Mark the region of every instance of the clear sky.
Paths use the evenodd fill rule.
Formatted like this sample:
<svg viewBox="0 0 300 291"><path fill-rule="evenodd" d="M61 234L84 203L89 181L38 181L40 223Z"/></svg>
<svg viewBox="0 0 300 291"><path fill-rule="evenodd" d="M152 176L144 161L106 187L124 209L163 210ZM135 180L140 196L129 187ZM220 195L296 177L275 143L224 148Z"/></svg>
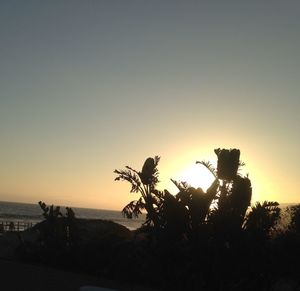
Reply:
<svg viewBox="0 0 300 291"><path fill-rule="evenodd" d="M186 167L193 167L196 160L215 160L214 148L241 148L245 173L249 173L253 186L253 201L267 199L282 202L300 202L300 161L299 157L300 139L300 1L193 1L135 0L36 1L8 0L0 3L0 200L28 202L43 200L48 203L97 208L119 209L136 196L128 193L130 188L125 182L114 182L113 170L128 165L140 169L148 156L160 155L161 188L174 189L168 178L179 178Z"/></svg>

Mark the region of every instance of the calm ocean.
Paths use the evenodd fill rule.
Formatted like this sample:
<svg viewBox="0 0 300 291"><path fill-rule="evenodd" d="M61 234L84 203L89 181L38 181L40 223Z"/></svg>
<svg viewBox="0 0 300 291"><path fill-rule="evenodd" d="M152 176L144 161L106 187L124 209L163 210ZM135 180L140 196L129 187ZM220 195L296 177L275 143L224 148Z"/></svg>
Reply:
<svg viewBox="0 0 300 291"><path fill-rule="evenodd" d="M43 220L42 211L38 204L30 204L10 202L0 202L0 221L25 222L30 222L35 223L39 222ZM132 230L136 229L141 226L145 219L145 215L143 215L138 219L127 219L123 217L121 211L101 210L97 209L79 208L72 207L75 213L76 217L80 218L93 219L97 219L110 220L123 225ZM61 206L61 212L65 214L65 208Z"/></svg>
<svg viewBox="0 0 300 291"><path fill-rule="evenodd" d="M42 211L38 204L32 204L9 202L0 202L0 221L17 222L26 222L37 223L43 220ZM84 208L78 208L72 207L75 213L76 217L80 218L93 219L100 219L113 221L117 223L125 226L129 229L132 230L136 229L141 226L145 219L145 214L141 215L139 219L127 219L123 217L121 211L104 210ZM284 212L287 206L295 205L293 204L281 204L280 206ZM65 208L61 206L61 211L65 214ZM286 220L286 217L283 217L283 220Z"/></svg>

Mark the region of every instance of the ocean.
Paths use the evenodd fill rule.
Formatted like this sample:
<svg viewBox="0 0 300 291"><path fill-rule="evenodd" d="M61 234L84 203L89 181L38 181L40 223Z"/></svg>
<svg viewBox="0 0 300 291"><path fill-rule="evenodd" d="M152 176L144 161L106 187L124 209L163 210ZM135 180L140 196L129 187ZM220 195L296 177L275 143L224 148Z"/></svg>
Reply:
<svg viewBox="0 0 300 291"><path fill-rule="evenodd" d="M22 222L35 224L43 220L42 211L39 205L37 204L18 203L12 202L0 202L0 222ZM110 220L119 224L123 225L129 229L132 230L139 228L145 220L145 214L141 215L138 219L128 219L123 217L121 211L105 210L84 208L80 208L72 207L73 211L74 211L77 218L96 219ZM65 211L65 207L61 207L61 211L64 215Z"/></svg>
<svg viewBox="0 0 300 291"><path fill-rule="evenodd" d="M0 223L3 222L9 223L12 222L30 223L35 224L43 220L42 211L39 205L37 204L18 203L12 202L0 202ZM122 216L121 211L80 208L72 207L73 211L74 211L77 218L98 219L109 220L125 226L126 227L131 230L135 230L141 226L145 220L145 214L143 214L137 219L128 219ZM282 219L281 223L283 226L288 222L288 218L284 212L288 206L295 205L291 203L287 204L281 204L280 206L282 210ZM65 207L61 207L61 212L65 214Z"/></svg>

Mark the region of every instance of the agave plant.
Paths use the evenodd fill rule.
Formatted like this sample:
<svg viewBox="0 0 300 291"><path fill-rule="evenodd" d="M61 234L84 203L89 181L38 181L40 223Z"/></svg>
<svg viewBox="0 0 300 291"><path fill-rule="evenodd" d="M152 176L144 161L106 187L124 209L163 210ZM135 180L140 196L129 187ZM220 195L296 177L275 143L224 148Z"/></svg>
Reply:
<svg viewBox="0 0 300 291"><path fill-rule="evenodd" d="M159 217L158 208L160 207L162 194L160 191L156 190L156 186L159 181L158 179L159 173L157 168L160 158L161 157L156 156L153 158L149 157L143 164L142 171L138 171L128 166L127 165L125 170L117 170L113 171L118 175L115 179L117 181L127 181L131 184L131 188L130 192L135 193L140 193L141 197L137 200L132 201L127 205L126 205L122 211L123 215L128 218L137 217L142 213L142 209L147 211L147 223L153 223L155 227L159 227Z"/></svg>

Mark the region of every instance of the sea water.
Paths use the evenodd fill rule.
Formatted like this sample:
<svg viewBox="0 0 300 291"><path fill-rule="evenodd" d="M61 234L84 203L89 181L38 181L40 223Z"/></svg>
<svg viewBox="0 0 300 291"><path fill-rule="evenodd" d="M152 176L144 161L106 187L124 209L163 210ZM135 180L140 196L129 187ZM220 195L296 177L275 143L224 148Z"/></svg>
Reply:
<svg viewBox="0 0 300 291"><path fill-rule="evenodd" d="M44 219L42 214L43 212L39 205L37 204L18 203L12 202L0 202L0 221L13 222L23 222L36 224ZM100 219L113 221L126 227L131 230L137 229L142 225L145 220L145 215L143 214L137 219L128 219L122 216L121 211L80 208L72 207L73 210L77 218L94 219ZM64 215L66 212L65 207L61 207L61 211Z"/></svg>
<svg viewBox="0 0 300 291"><path fill-rule="evenodd" d="M35 224L43 220L42 211L39 205L37 204L18 203L12 202L0 202L0 222L22 222ZM74 211L77 218L94 219L100 219L113 221L126 227L131 230L137 229L144 223L145 219L145 215L143 214L137 219L128 219L122 216L121 211L80 208L72 207L73 211ZM282 219L281 223L284 228L288 222L288 218L285 212L286 208L296 204L281 204L280 207L282 210ZM66 212L65 207L61 207L61 212L64 213Z"/></svg>

